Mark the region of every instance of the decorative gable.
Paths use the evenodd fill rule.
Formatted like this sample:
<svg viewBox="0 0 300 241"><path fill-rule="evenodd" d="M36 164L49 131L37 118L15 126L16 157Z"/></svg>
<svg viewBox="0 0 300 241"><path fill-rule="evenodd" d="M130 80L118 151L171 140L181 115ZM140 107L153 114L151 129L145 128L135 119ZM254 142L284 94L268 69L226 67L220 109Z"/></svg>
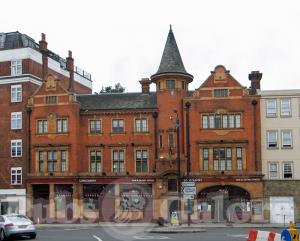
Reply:
<svg viewBox="0 0 300 241"><path fill-rule="evenodd" d="M211 74L198 89L197 88L193 94L193 97L210 98L222 98L242 96L248 95L248 91L247 91L246 87L242 86L231 74L230 76L230 71L225 68L224 66L220 65L219 65L214 68L214 71L211 71Z"/></svg>
<svg viewBox="0 0 300 241"><path fill-rule="evenodd" d="M52 75L48 75L46 82L46 91L53 90L55 90L56 89L57 81Z"/></svg>
<svg viewBox="0 0 300 241"><path fill-rule="evenodd" d="M214 81L227 81L228 77L228 75L230 71L225 69L225 67L221 65L219 65L215 67L214 71L211 71L212 74L214 78Z"/></svg>

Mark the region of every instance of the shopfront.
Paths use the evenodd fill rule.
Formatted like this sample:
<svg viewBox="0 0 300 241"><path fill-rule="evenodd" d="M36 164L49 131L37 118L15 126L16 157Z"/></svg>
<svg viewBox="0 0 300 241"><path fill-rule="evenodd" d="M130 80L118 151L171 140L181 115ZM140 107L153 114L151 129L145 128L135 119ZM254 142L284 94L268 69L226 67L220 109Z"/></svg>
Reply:
<svg viewBox="0 0 300 241"><path fill-rule="evenodd" d="M73 180L69 179L61 180L63 179L33 180L29 180L27 186L28 201L27 210L27 215L33 218L35 223L70 223L79 222L84 223L107 222L148 222L153 220L153 199L152 190L155 179L131 178L82 178Z"/></svg>
<svg viewBox="0 0 300 241"><path fill-rule="evenodd" d="M0 189L0 213L1 215L15 213L26 214L26 190L24 189Z"/></svg>

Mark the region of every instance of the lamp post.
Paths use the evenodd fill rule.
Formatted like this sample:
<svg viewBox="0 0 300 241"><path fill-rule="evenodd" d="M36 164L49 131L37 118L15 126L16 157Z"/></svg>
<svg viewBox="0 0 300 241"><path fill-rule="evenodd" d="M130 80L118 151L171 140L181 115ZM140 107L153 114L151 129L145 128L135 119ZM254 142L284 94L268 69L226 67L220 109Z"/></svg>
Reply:
<svg viewBox="0 0 300 241"><path fill-rule="evenodd" d="M185 103L186 117L186 144L187 162L187 179L189 179L190 171L190 126L189 113L189 109L191 105L190 101ZM186 200L188 201L188 226L190 226L191 222L191 210L190 199Z"/></svg>
<svg viewBox="0 0 300 241"><path fill-rule="evenodd" d="M176 125L177 143L177 168L178 166L177 173L177 177L178 201L178 205L179 213L178 211L179 217L179 223L181 223L181 214L180 216L181 208L181 194L180 196L181 190L181 182L180 182L181 177L180 160L180 124L178 112L175 108L173 111L176 115Z"/></svg>

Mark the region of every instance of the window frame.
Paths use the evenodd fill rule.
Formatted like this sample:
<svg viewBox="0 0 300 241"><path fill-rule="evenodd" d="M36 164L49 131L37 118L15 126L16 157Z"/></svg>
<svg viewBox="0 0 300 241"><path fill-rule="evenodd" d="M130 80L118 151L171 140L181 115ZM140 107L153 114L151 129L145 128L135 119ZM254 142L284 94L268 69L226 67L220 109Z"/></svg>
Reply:
<svg viewBox="0 0 300 241"><path fill-rule="evenodd" d="M280 101L280 116L283 117L291 117L292 115L292 103L291 98L281 98ZM283 112L283 103L284 101L288 101L288 105L289 109L287 113L285 112Z"/></svg>
<svg viewBox="0 0 300 241"><path fill-rule="evenodd" d="M148 119L146 118L135 118L134 122L135 132L138 133L147 133L148 131ZM139 122L141 123L138 123Z"/></svg>
<svg viewBox="0 0 300 241"><path fill-rule="evenodd" d="M101 173L102 171L102 158L103 160L102 153L103 153L102 150L96 149L90 149L89 152L89 172L92 173ZM96 158L93 161L92 159L92 155L90 154L95 153L94 157ZM99 157L100 157L98 161L97 157L98 157L97 153L100 153ZM95 169L93 169L93 162L95 165Z"/></svg>
<svg viewBox="0 0 300 241"><path fill-rule="evenodd" d="M238 171L242 171L243 169L243 148L241 147L237 147L235 148L236 150L236 167L238 168L236 168ZM238 150L242 151L241 152L241 154L242 155L238 156Z"/></svg>
<svg viewBox="0 0 300 241"><path fill-rule="evenodd" d="M48 119L39 119L36 121L37 125L36 123L37 130L37 134L47 134L48 132ZM40 127L40 122L41 124L41 130Z"/></svg>
<svg viewBox="0 0 300 241"><path fill-rule="evenodd" d="M288 162L283 162L282 165L282 176L283 174L282 178L285 179L294 179L294 163L290 161ZM287 165L287 164L291 165L290 172L291 173L285 173L285 165ZM285 174L291 174L291 177L285 177Z"/></svg>
<svg viewBox="0 0 300 241"><path fill-rule="evenodd" d="M112 119L111 124L111 128L112 128L111 130L113 134L121 134L125 133L125 120L123 119ZM114 123L115 122L119 123L118 124L115 128ZM120 124L120 123L124 123L122 125L122 130ZM118 129L115 129L116 128Z"/></svg>
<svg viewBox="0 0 300 241"><path fill-rule="evenodd" d="M125 155L126 153L124 149L113 149L112 152L112 172L115 173L124 173L126 172L125 159ZM120 163L123 163L123 169L121 172ZM120 155L121 151L123 154L123 159L120 159ZM115 159L115 152L117 152L118 159ZM117 169L115 169L115 163L117 163Z"/></svg>
<svg viewBox="0 0 300 241"><path fill-rule="evenodd" d="M11 157L15 158L15 157L19 158L17 157L22 157L22 139L13 139L15 140L11 140ZM17 154L13 155L13 148L16 148L15 153ZM18 148L20 148L20 153L18 156ZM17 146L13 147L13 143L17 144L15 145ZM20 143L20 146L18 146L18 143Z"/></svg>
<svg viewBox="0 0 300 241"><path fill-rule="evenodd" d="M175 178L169 178L168 181L168 185L167 189L168 187L168 192L177 192L178 190L178 180ZM176 185L176 189L174 188Z"/></svg>
<svg viewBox="0 0 300 241"><path fill-rule="evenodd" d="M135 169L136 173L148 173L149 171L149 153L148 149L142 148L140 149L136 149L135 152ZM144 166L143 165L146 161L146 170L143 169ZM138 170L138 162L140 162L140 170ZM141 157L139 159L137 153L140 153ZM146 158L144 157L144 153L146 153Z"/></svg>
<svg viewBox="0 0 300 241"><path fill-rule="evenodd" d="M11 185L21 185L23 184L22 167L11 167ZM15 182L13 182L13 176L15 176ZM18 175L20 178L20 182L18 182ZM20 171L20 173L17 172Z"/></svg>
<svg viewBox="0 0 300 241"><path fill-rule="evenodd" d="M277 100L275 99L266 99L266 117L277 117ZM275 106L274 108L275 110L274 114L273 112L269 112L269 102L274 102Z"/></svg>
<svg viewBox="0 0 300 241"><path fill-rule="evenodd" d="M173 79L167 79L166 82L166 89L168 89L172 90L176 89L176 81Z"/></svg>
<svg viewBox="0 0 300 241"><path fill-rule="evenodd" d="M89 134L102 134L102 119L90 119L89 122ZM97 126L98 127L97 121L98 123L99 121L99 130L98 130ZM94 129L95 127L95 131ZM95 124L92 124L93 123Z"/></svg>
<svg viewBox="0 0 300 241"><path fill-rule="evenodd" d="M202 150L203 166L203 171L209 171L209 148L203 148ZM206 153L207 151L207 155L206 157Z"/></svg>
<svg viewBox="0 0 300 241"><path fill-rule="evenodd" d="M68 151L66 150L62 150L58 151L60 152L60 171L63 172L67 172L68 170ZM63 158L63 153L65 153L65 158ZM65 163L64 168L63 167L63 162Z"/></svg>
<svg viewBox="0 0 300 241"><path fill-rule="evenodd" d="M267 130L266 137L267 150L268 149L278 149L279 147L278 134L278 130ZM270 146L270 144L268 143L270 143L269 139L270 141L269 135L270 137L270 133L275 133L276 141L276 146Z"/></svg>
<svg viewBox="0 0 300 241"><path fill-rule="evenodd" d="M217 89L213 89L213 96L216 98L221 98L228 97L229 95L229 91L228 89L220 88L215 88Z"/></svg>
<svg viewBox="0 0 300 241"><path fill-rule="evenodd" d="M268 171L269 179L278 179L279 177L279 164L280 163L271 161L269 162L268 163ZM276 176L272 176L271 173L271 165L275 165L276 167ZM272 172L274 172L273 170Z"/></svg>
<svg viewBox="0 0 300 241"><path fill-rule="evenodd" d="M293 148L293 135L292 130L288 129L284 130L281 130L281 148L284 149L288 149ZM290 140L290 145L284 145L284 133L287 133L285 132L289 132Z"/></svg>
<svg viewBox="0 0 300 241"><path fill-rule="evenodd" d="M18 85L11 85L11 103L13 103L22 102L22 85L20 84L16 84ZM18 93L20 93L19 99L18 97ZM20 89L20 90L17 89L21 88Z"/></svg>
<svg viewBox="0 0 300 241"><path fill-rule="evenodd" d="M12 60L11 61L11 67L10 65L11 71L11 76L15 76L22 75L23 70L22 65L22 59L14 59Z"/></svg>
<svg viewBox="0 0 300 241"><path fill-rule="evenodd" d="M175 148L175 146L174 133L168 133L168 148ZM173 136L172 137L172 138L169 137Z"/></svg>
<svg viewBox="0 0 300 241"><path fill-rule="evenodd" d="M60 117L62 118L57 118L56 121L56 133L61 134L69 133L68 132L68 118Z"/></svg>
<svg viewBox="0 0 300 241"><path fill-rule="evenodd" d="M23 117L22 112L11 112L11 130L21 130L22 128L22 123ZM17 126L13 126L14 124L14 120L15 121L15 125Z"/></svg>
<svg viewBox="0 0 300 241"><path fill-rule="evenodd" d="M58 160L58 152L60 151L56 150L48 150L46 151L47 155L47 172L57 172L58 166L57 168ZM50 160L49 155L51 153L51 158ZM52 171L51 168L48 167L51 166L52 166Z"/></svg>

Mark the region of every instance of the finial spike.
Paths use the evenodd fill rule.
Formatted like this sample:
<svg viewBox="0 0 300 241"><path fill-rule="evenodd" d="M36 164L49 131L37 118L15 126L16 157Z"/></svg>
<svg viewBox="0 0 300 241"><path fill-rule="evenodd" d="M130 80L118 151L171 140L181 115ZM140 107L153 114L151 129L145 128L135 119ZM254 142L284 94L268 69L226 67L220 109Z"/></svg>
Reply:
<svg viewBox="0 0 300 241"><path fill-rule="evenodd" d="M172 31L172 25L170 23L170 31Z"/></svg>

